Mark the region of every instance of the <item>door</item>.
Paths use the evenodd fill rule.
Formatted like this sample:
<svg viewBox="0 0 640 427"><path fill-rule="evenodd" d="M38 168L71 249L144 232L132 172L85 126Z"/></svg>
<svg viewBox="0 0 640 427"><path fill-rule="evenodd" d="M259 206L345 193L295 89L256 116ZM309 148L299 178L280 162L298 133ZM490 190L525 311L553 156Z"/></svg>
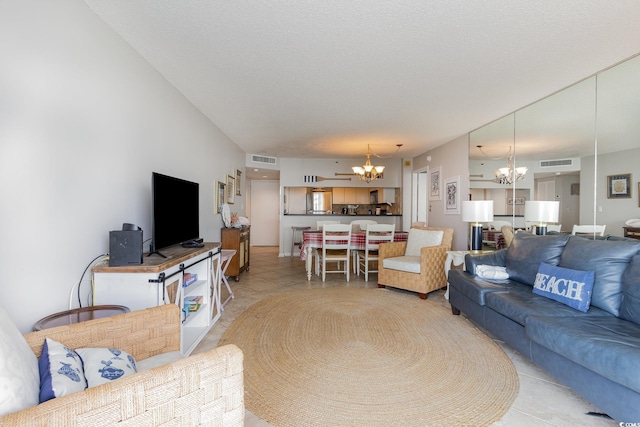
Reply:
<svg viewBox="0 0 640 427"><path fill-rule="evenodd" d="M279 181L267 180L251 180L251 246L279 246Z"/></svg>

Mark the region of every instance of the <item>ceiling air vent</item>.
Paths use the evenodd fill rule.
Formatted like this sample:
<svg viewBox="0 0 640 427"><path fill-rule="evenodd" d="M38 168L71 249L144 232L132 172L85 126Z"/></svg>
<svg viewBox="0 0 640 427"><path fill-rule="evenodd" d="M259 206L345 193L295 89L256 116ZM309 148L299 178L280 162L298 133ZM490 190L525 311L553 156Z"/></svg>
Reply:
<svg viewBox="0 0 640 427"><path fill-rule="evenodd" d="M278 160L274 157L264 156L252 154L252 162L257 163L272 165L276 165L277 161Z"/></svg>
<svg viewBox="0 0 640 427"><path fill-rule="evenodd" d="M558 160L546 160L540 161L540 167L543 168L550 167L571 166L573 165L573 159L560 159Z"/></svg>

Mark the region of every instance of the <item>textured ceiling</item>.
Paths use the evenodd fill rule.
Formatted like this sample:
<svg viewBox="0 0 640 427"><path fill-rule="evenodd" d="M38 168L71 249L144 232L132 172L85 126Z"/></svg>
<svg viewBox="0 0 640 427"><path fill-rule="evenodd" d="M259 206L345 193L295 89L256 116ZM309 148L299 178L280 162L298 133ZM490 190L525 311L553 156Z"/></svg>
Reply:
<svg viewBox="0 0 640 427"><path fill-rule="evenodd" d="M362 157L369 143L374 154L406 158L418 155L640 52L640 2L636 0L500 0L350 0L328 1L314 0L228 1L86 0L87 4L245 152L280 157Z"/></svg>

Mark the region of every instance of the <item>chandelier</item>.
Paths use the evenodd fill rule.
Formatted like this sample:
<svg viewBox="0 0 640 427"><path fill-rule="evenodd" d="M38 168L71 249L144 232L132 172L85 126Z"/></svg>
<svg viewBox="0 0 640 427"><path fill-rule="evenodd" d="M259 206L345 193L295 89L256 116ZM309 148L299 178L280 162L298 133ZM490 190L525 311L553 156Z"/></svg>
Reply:
<svg viewBox="0 0 640 427"><path fill-rule="evenodd" d="M511 184L518 181L524 179L528 169L527 167L521 167L513 168L513 157L508 153L508 162L507 167L500 168L494 171L495 175L494 181L500 184Z"/></svg>
<svg viewBox="0 0 640 427"><path fill-rule="evenodd" d="M370 159L370 151L369 144L367 148L366 161L363 166L356 166L352 167L353 173L358 176L362 180L368 183L379 178L383 177L384 166L372 166Z"/></svg>

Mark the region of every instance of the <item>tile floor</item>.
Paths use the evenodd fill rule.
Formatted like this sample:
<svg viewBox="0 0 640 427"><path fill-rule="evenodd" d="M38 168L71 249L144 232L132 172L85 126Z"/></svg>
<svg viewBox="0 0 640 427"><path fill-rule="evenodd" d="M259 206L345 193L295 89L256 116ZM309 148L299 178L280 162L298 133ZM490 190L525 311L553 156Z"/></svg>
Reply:
<svg viewBox="0 0 640 427"><path fill-rule="evenodd" d="M296 258L279 258L277 247L252 247L250 270L241 274L239 282L228 279L236 298L227 303L221 317L193 353L205 351L216 347L221 336L234 319L248 307L264 298L292 290L325 287L377 287L376 274L365 283L363 276L353 276L348 284L340 274L328 275L325 284L314 275L311 281L307 281L303 262ZM513 362L519 375L520 391L511 409L495 426L615 426L620 425L611 419L587 415L587 411L599 412L598 409L578 396L503 342L496 340ZM264 427L270 425L247 411L245 426L256 427ZM437 291L429 294L429 298L449 308L448 302L444 298L444 291ZM222 301L228 295L223 288Z"/></svg>

